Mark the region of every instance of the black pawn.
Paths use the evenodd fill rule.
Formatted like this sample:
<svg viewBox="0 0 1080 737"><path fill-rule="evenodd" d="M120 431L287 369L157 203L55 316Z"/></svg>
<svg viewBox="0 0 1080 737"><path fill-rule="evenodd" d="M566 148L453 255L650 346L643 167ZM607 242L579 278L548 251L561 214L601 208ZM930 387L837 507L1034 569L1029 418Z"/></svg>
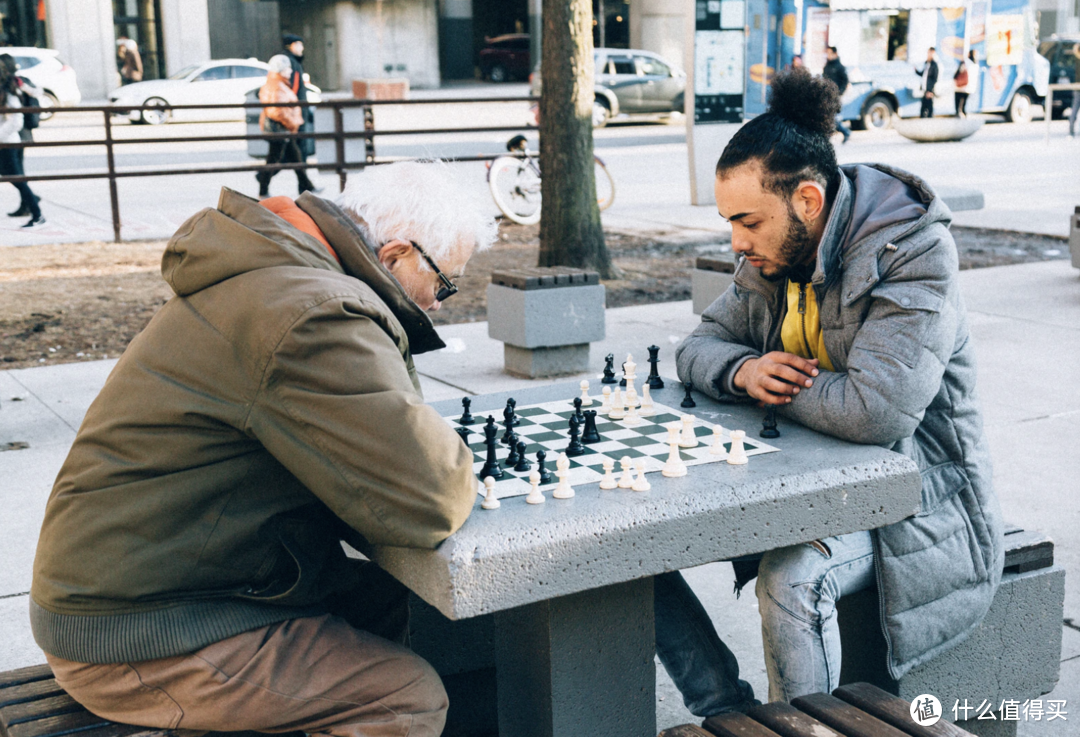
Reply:
<svg viewBox="0 0 1080 737"><path fill-rule="evenodd" d="M469 442L468 438L472 431L467 427L460 427L455 429L459 435L464 443L468 446Z"/></svg>
<svg viewBox="0 0 1080 737"><path fill-rule="evenodd" d="M474 416L470 413L471 401L468 397L462 398L463 413L458 421L460 425L472 425L475 421Z"/></svg>
<svg viewBox="0 0 1080 737"><path fill-rule="evenodd" d="M603 372L603 377L601 383L606 384L615 384L616 382L615 374L613 366L614 366L614 354L608 354L605 358L605 366Z"/></svg>
<svg viewBox="0 0 1080 737"><path fill-rule="evenodd" d="M647 381L650 388L654 390L663 389L665 385L658 372L659 357L658 359L659 346L653 345L648 348L649 355L650 371Z"/></svg>
<svg viewBox="0 0 1080 737"><path fill-rule="evenodd" d="M537 454L538 472L540 476L540 484L550 484L554 479L553 475L547 470L545 464L547 455L545 450L541 449Z"/></svg>
<svg viewBox="0 0 1080 737"><path fill-rule="evenodd" d="M570 443L564 452L569 457L575 457L585 454L585 449L580 439L580 424L574 416L569 419L570 435Z"/></svg>
<svg viewBox="0 0 1080 737"><path fill-rule="evenodd" d="M763 421L763 427L760 433L761 437L768 439L778 438L781 434L777 428L776 405L768 405L765 417Z"/></svg>
<svg viewBox="0 0 1080 737"><path fill-rule="evenodd" d="M599 443L602 439L597 429L596 424L597 410L589 410L584 412L585 419L584 428L581 440L584 444Z"/></svg>
<svg viewBox="0 0 1080 737"><path fill-rule="evenodd" d="M504 460L503 465L508 468L512 468L522 460L518 449L524 445L524 443L519 442L515 442L510 445L510 452L506 459Z"/></svg>
<svg viewBox="0 0 1080 737"><path fill-rule="evenodd" d="M487 447L487 453L485 463L480 472L479 476L481 480L487 477L491 477L497 480L503 479L503 472L499 465L496 454L498 429L495 423L494 417L488 416L487 421L483 429L485 436L484 442Z"/></svg>
<svg viewBox="0 0 1080 737"><path fill-rule="evenodd" d="M573 417L577 419L578 423L583 425L585 422L585 417L582 411L582 401L581 397L575 397L573 401L574 411Z"/></svg>
<svg viewBox="0 0 1080 737"><path fill-rule="evenodd" d="M685 396L680 405L682 408L691 408L696 407L696 403L691 395L692 383L686 381L683 385L685 390Z"/></svg>
<svg viewBox="0 0 1080 737"><path fill-rule="evenodd" d="M514 471L523 473L530 471L532 467L531 463L527 460L526 449L527 447L525 441L518 441L516 448L519 458L519 460L513 468Z"/></svg>

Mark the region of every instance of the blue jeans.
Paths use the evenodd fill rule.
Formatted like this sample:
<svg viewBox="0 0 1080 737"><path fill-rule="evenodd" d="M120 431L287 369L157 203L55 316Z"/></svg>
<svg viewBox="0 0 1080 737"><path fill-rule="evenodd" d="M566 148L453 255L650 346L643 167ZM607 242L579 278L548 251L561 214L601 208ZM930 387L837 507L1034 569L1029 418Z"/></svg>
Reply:
<svg viewBox="0 0 1080 737"><path fill-rule="evenodd" d="M831 691L839 685L840 642L835 605L838 598L875 585L874 564L870 532L859 532L766 552L760 563L756 591L759 601L770 701L788 701L801 695ZM739 679L738 661L717 635L707 614L679 573L656 576L655 593L656 647L659 658L683 696L687 709L697 716L704 717L731 711L743 711L758 703L749 684Z"/></svg>

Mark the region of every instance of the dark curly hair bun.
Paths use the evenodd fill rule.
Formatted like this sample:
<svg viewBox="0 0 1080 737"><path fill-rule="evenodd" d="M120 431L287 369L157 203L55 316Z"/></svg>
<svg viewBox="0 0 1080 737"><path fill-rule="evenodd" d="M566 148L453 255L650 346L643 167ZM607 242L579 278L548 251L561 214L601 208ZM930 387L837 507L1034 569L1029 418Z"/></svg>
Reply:
<svg viewBox="0 0 1080 737"><path fill-rule="evenodd" d="M822 77L814 77L805 67L798 67L778 73L771 82L771 95L768 112L776 115L822 136L829 137L835 132L835 120L841 108L838 89L834 83Z"/></svg>

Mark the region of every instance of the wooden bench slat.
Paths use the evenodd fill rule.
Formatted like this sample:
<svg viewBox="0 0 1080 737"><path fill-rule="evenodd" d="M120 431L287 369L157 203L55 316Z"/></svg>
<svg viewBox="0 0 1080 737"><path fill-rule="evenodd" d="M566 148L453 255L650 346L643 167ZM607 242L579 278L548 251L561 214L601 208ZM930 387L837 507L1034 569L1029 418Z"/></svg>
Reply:
<svg viewBox="0 0 1080 737"><path fill-rule="evenodd" d="M5 731L8 737L52 737L106 727L114 724L85 710L81 712L46 718L14 725L6 728L0 725L0 731Z"/></svg>
<svg viewBox="0 0 1080 737"><path fill-rule="evenodd" d="M63 690L53 678L47 680L37 681L0 689L0 708L12 705L46 698L63 694Z"/></svg>
<svg viewBox="0 0 1080 737"><path fill-rule="evenodd" d="M838 732L811 716L791 705L783 702L774 702L751 708L747 713L748 716L768 727L782 737L845 737Z"/></svg>
<svg viewBox="0 0 1080 737"><path fill-rule="evenodd" d="M970 733L944 720L944 719L931 726L925 727L919 725L912 720L910 714L910 703L899 698L871 684L865 683L856 683L839 687L832 694L838 698L859 708L877 718L897 728L911 737L971 737Z"/></svg>
<svg viewBox="0 0 1080 737"><path fill-rule="evenodd" d="M791 704L797 708L849 737L908 737L905 733L858 708L829 694L819 693L792 699Z"/></svg>
<svg viewBox="0 0 1080 737"><path fill-rule="evenodd" d="M0 673L0 689L6 688L32 682L50 679L54 677L50 667L46 664L33 666Z"/></svg>
<svg viewBox="0 0 1080 737"><path fill-rule="evenodd" d="M779 737L774 731L742 713L734 712L708 717L703 724L708 730L719 737Z"/></svg>
<svg viewBox="0 0 1080 737"><path fill-rule="evenodd" d="M86 711L84 707L67 694L64 693L60 695L38 700L21 703L6 707L0 709L0 723L9 729L14 725L46 718Z"/></svg>
<svg viewBox="0 0 1080 737"><path fill-rule="evenodd" d="M711 733L693 724L685 724L663 730L657 737L714 737Z"/></svg>

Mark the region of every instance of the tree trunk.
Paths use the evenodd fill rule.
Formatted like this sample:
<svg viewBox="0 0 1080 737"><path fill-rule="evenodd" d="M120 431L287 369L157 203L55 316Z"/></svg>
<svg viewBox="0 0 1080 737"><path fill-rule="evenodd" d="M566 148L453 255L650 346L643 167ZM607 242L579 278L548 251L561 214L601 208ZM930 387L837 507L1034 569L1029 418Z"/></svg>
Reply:
<svg viewBox="0 0 1080 737"><path fill-rule="evenodd" d="M606 279L612 275L611 261L605 245L597 199L593 154L592 113L594 94L592 0L543 0L542 74L543 92L540 104L540 162L542 174L542 213L540 227L540 266L562 265L595 269Z"/></svg>

